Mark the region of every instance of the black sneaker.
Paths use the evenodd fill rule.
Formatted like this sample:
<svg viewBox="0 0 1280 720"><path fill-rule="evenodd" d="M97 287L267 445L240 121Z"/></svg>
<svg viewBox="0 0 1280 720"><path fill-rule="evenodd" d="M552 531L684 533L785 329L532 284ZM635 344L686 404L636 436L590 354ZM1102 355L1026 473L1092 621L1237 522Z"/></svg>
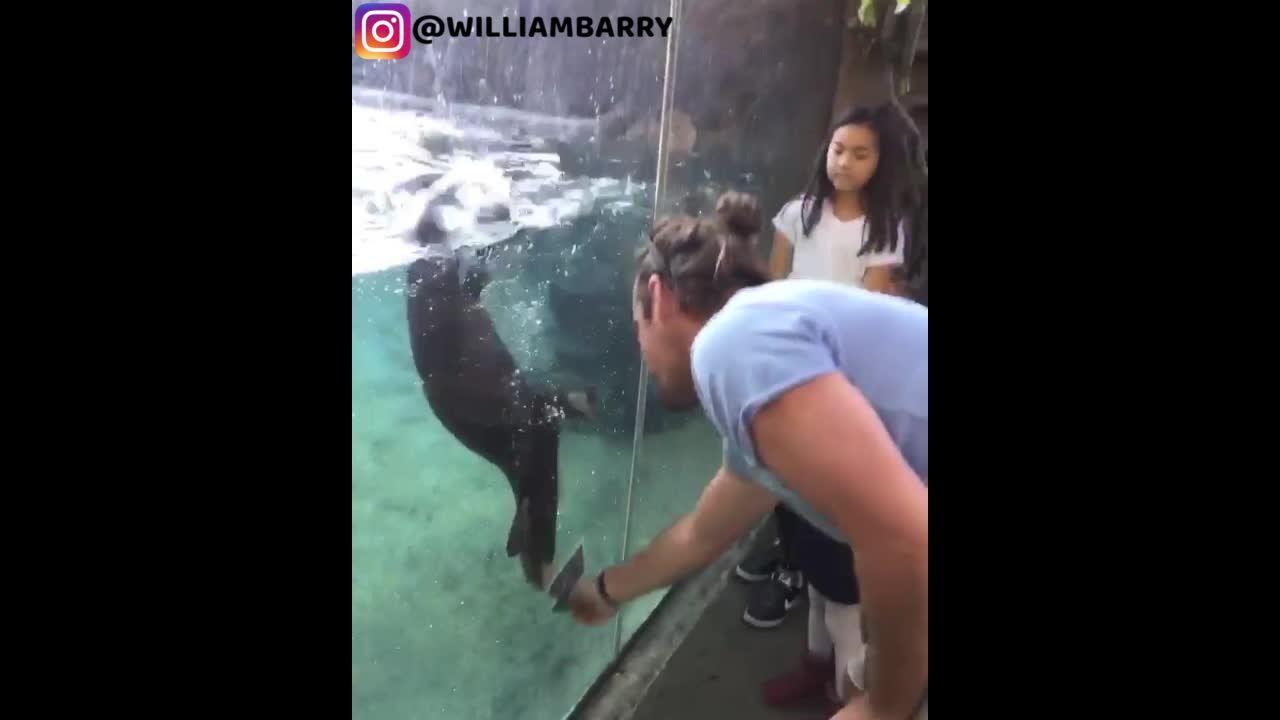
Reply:
<svg viewBox="0 0 1280 720"><path fill-rule="evenodd" d="M771 577L769 582L762 585L753 595L743 615L744 622L755 627L764 629L776 627L784 621L788 612L799 600L805 589L805 583L802 574L798 571L779 568Z"/></svg>
<svg viewBox="0 0 1280 720"><path fill-rule="evenodd" d="M773 543L754 555L749 556L736 566L735 572L738 577L747 582L760 582L769 579L778 568L781 556L780 543L776 538Z"/></svg>

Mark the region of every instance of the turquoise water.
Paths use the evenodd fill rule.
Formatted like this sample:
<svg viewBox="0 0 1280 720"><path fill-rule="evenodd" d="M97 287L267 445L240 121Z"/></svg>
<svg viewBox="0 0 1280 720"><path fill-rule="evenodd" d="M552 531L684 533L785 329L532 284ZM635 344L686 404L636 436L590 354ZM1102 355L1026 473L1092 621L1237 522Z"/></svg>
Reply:
<svg viewBox="0 0 1280 720"><path fill-rule="evenodd" d="M640 364L630 316L630 288L636 244L651 221L652 187L635 179L567 176L540 137L521 132L518 147L504 146L505 132L450 118L353 106L352 363L352 720L491 718L556 719L563 718L615 655L615 628L577 626L568 614L551 613L552 599L527 585L517 560L506 556L505 543L515 505L502 473L464 447L439 424L422 394L408 344L404 272L415 250L401 235L442 186L451 186L453 237L461 248L485 247L491 281L480 297L521 369L597 388L599 417L567 423L561 436L557 566L583 541L588 573L621 558ZM641 548L693 504L718 464L718 442L705 418L667 414L651 394L632 508L630 549ZM629 638L662 596L655 593L628 606L621 617L622 638ZM548 134L579 132L573 122L537 120ZM499 218L485 214L484 206L498 202L510 211Z"/></svg>
<svg viewBox="0 0 1280 720"><path fill-rule="evenodd" d="M606 665L613 652L613 627L585 628L550 610L551 600L525 584L516 561L506 557L503 546L514 507L510 489L499 472L461 446L439 424L422 397L407 347L400 268L352 278L352 718L500 718L561 718ZM589 571L619 558L632 439L570 430L561 439L561 499L558 530L558 565L582 539ZM671 431L651 434L633 519L633 547L641 546L690 506L717 463L715 439L704 422L691 421ZM532 317L494 306L494 314L513 336L535 339L537 334L515 332ZM660 598L656 593L628 609L623 626L628 637Z"/></svg>
<svg viewBox="0 0 1280 720"><path fill-rule="evenodd" d="M517 561L507 558L503 548L514 506L508 484L499 472L461 446L435 419L421 394L408 351L399 269L353 278L352 405L352 718L508 718L517 707L521 718L559 718L594 679L611 654L612 637L607 628L583 628L550 610L551 599L534 591L524 582ZM562 438L558 563L581 538L591 567L613 560L618 550L630 446L590 434L567 432Z"/></svg>
<svg viewBox="0 0 1280 720"><path fill-rule="evenodd" d="M421 394L408 349L401 267L352 278L352 718L371 720L412 717L457 718L522 717L561 718L612 658L614 628L585 628L550 610L551 601L525 584L516 560L505 557L504 544L513 510L511 491L501 473L460 445L437 421ZM580 421L561 436L561 481L557 565L581 539L590 571L620 556L632 438L627 426L613 432ZM634 504L632 548L641 546L690 506L716 464L715 439L695 417L649 436ZM483 297L518 361L530 368L549 357L546 303L535 300L540 283L521 274L528 266L519 266L493 280ZM628 608L623 628L628 637L661 596L655 594ZM701 468L685 459L701 454Z"/></svg>

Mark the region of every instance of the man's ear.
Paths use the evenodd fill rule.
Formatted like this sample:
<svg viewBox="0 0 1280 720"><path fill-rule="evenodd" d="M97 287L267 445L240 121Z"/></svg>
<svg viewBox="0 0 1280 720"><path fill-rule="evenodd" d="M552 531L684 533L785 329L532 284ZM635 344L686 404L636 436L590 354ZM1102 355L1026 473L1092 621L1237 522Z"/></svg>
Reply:
<svg viewBox="0 0 1280 720"><path fill-rule="evenodd" d="M651 300L651 314L650 321L656 321L661 317L665 320L666 309L665 308L667 289L662 283L658 275L654 274L649 277L648 282L649 293Z"/></svg>

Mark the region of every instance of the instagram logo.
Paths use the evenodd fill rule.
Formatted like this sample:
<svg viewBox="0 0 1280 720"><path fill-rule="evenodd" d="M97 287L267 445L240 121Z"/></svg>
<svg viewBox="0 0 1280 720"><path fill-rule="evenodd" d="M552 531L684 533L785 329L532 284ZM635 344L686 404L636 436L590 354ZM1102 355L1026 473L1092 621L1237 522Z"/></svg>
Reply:
<svg viewBox="0 0 1280 720"><path fill-rule="evenodd" d="M406 5L396 4L371 3L360 5L355 14L356 48L358 56L364 59L380 60L401 59L407 57L410 51L409 33L410 11Z"/></svg>

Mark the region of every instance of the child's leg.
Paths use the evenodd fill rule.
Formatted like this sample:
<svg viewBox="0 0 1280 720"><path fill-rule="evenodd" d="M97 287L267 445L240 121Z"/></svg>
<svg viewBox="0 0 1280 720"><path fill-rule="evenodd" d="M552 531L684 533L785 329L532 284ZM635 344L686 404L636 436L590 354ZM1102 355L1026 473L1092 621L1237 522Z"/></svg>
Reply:
<svg viewBox="0 0 1280 720"><path fill-rule="evenodd" d="M810 655L816 658L826 658L832 656L834 649L833 640L828 628L825 616L827 601L810 583L808 587L809 606L808 619L808 641L807 648Z"/></svg>
<svg viewBox="0 0 1280 720"><path fill-rule="evenodd" d="M824 687L829 683L836 666L833 659L834 649L833 641L827 629L823 609L826 600L810 586L809 591L809 618L807 648L798 668L768 679L763 688L765 702L770 705L784 705L822 697Z"/></svg>
<svg viewBox="0 0 1280 720"><path fill-rule="evenodd" d="M838 603L828 600L825 606L825 614L826 624L833 639L835 654L835 690L840 700L847 701L863 690L862 669L865 663L865 643L862 635L860 606Z"/></svg>

